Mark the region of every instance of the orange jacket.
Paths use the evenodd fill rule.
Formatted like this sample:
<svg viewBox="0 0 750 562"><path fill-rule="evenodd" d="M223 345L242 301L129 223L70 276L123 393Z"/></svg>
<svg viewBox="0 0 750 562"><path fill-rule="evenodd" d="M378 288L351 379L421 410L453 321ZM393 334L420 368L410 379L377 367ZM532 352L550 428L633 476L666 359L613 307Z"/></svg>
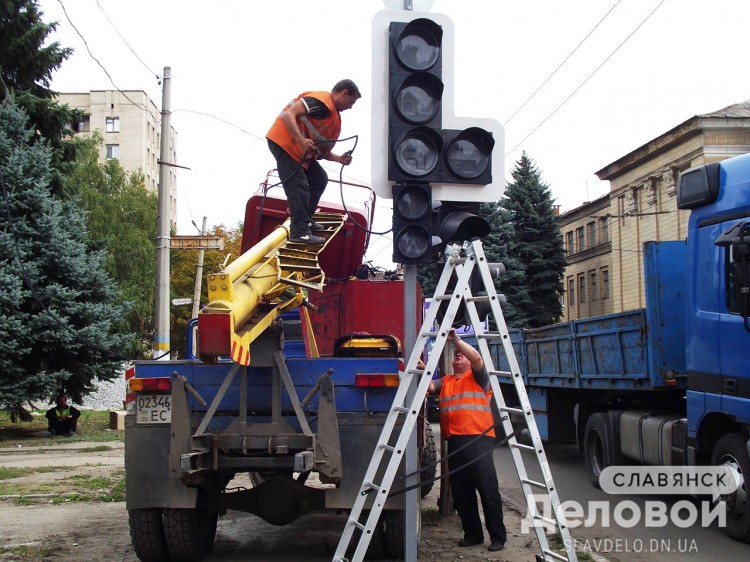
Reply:
<svg viewBox="0 0 750 562"><path fill-rule="evenodd" d="M339 136L341 128L341 116L335 106L330 92L305 92L289 102L280 113L267 133L266 138L274 142L282 148L297 162L302 162L304 155L303 149L293 138L282 119L282 115L303 97L313 97L324 103L329 108L329 115L322 119L317 119L307 115L297 118L297 123L304 138L311 139L316 142L321 154L325 154L331 151L335 143L322 143L321 141L330 140L335 141Z"/></svg>
<svg viewBox="0 0 750 562"><path fill-rule="evenodd" d="M441 434L444 439L457 435L479 435L494 424L490 403L492 390L485 392L476 382L470 368L459 377L455 375L448 375L443 378L439 397ZM490 437L496 436L493 429L484 434Z"/></svg>

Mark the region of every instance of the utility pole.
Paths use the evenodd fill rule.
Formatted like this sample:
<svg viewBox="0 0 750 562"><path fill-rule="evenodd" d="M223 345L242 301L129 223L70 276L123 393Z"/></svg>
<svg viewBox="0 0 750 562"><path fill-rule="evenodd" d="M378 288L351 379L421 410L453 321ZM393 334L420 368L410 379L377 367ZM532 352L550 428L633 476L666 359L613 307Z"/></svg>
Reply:
<svg viewBox="0 0 750 562"><path fill-rule="evenodd" d="M196 318L198 314L200 304L200 300L202 280L202 275L205 249L200 249L198 255L198 261L196 271L195 286L193 298L191 318ZM204 216L201 231L201 236L206 236L207 217Z"/></svg>
<svg viewBox="0 0 750 562"><path fill-rule="evenodd" d="M162 100L158 197L157 267L156 272L156 286L153 359L169 360L170 338L169 326L170 312L170 191L169 173L170 155L169 151L171 123L171 67L164 67L162 82L163 93Z"/></svg>

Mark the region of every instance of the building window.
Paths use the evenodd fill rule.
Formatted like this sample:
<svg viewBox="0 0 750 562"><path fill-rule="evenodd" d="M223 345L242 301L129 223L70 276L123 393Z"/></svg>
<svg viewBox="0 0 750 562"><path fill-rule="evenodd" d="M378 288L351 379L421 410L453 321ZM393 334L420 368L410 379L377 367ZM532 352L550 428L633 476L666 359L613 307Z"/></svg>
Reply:
<svg viewBox="0 0 750 562"><path fill-rule="evenodd" d="M120 159L120 146L117 144L107 144L106 147L106 159Z"/></svg>
<svg viewBox="0 0 750 562"><path fill-rule="evenodd" d="M120 130L119 117L106 117L106 133L118 133Z"/></svg>
<svg viewBox="0 0 750 562"><path fill-rule="evenodd" d="M81 120L77 122L72 125L72 129L77 133L81 133L90 132L90 115L84 115Z"/></svg>
<svg viewBox="0 0 750 562"><path fill-rule="evenodd" d="M622 195L618 197L618 214L620 218L620 224L623 225L625 224L625 197L626 196Z"/></svg>
<svg viewBox="0 0 750 562"><path fill-rule="evenodd" d="M574 242L574 235L573 231L570 231L566 233L566 241L567 251L568 255L571 255L575 253Z"/></svg>
<svg viewBox="0 0 750 562"><path fill-rule="evenodd" d="M580 274L578 278L579 299L579 303L584 304L586 301L586 279L584 274Z"/></svg>
<svg viewBox="0 0 750 562"><path fill-rule="evenodd" d="M602 299L608 299L610 295L609 278L608 270L604 269L601 273L602 273Z"/></svg>
<svg viewBox="0 0 750 562"><path fill-rule="evenodd" d="M585 248L585 236L583 227L576 228L577 240L577 251L582 252Z"/></svg>
<svg viewBox="0 0 750 562"><path fill-rule="evenodd" d="M596 222L590 222L587 226L588 234L588 248L592 248L596 246Z"/></svg>
<svg viewBox="0 0 750 562"><path fill-rule="evenodd" d="M588 273L590 273L590 277L591 295L592 301L595 301L599 299L599 296L597 290L597 275L596 271L592 271Z"/></svg>
<svg viewBox="0 0 750 562"><path fill-rule="evenodd" d="M601 243L604 244L609 243L608 217L606 216L599 219L600 228L601 234Z"/></svg>
<svg viewBox="0 0 750 562"><path fill-rule="evenodd" d="M575 281L573 277L569 277L568 282L568 301L570 305L571 310L576 302L575 297Z"/></svg>

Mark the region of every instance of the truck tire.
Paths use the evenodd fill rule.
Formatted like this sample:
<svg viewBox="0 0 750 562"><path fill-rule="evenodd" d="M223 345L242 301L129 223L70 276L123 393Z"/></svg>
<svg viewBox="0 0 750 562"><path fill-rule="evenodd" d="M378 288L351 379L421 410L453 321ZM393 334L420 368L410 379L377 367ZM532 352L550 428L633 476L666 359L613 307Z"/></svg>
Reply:
<svg viewBox="0 0 750 562"><path fill-rule="evenodd" d="M149 509L133 509L128 511L131 542L138 559L144 562L158 562L171 560L165 539L161 509L151 508Z"/></svg>
<svg viewBox="0 0 750 562"><path fill-rule="evenodd" d="M191 508L193 509L164 509L164 534L168 550L172 560L176 562L198 562L209 554L213 546L217 526L218 514L211 514L205 509Z"/></svg>
<svg viewBox="0 0 750 562"><path fill-rule="evenodd" d="M383 512L385 543L388 555L391 558L403 560L405 555L405 522L406 524L405 512L400 510L387 510Z"/></svg>
<svg viewBox="0 0 750 562"><path fill-rule="evenodd" d="M733 433L722 436L717 442L712 452L712 465L718 466L725 465L740 475L740 486L732 495L720 497L726 502L727 512L725 534L734 539L743 542L750 542L750 507L748 503L748 492L750 469L750 460L747 447L747 440L741 433Z"/></svg>
<svg viewBox="0 0 750 562"><path fill-rule="evenodd" d="M371 538L365 555L364 560L381 560L387 556L387 550L384 532L384 522L382 517L376 527ZM347 559L352 559L353 556L361 537L361 530L355 529L353 536L346 554ZM365 510L362 514L360 520L363 524L369 516L369 511Z"/></svg>
<svg viewBox="0 0 750 562"><path fill-rule="evenodd" d="M434 432L430 424L425 421L425 431L424 444L420 456L420 467L429 467L420 470L420 481L426 481L434 479L437 473L437 453ZM422 498L426 497L430 492L434 486L434 482L430 482L421 486L420 493Z"/></svg>
<svg viewBox="0 0 750 562"><path fill-rule="evenodd" d="M587 472L593 486L600 489L599 478L602 470L607 467L613 465L613 452L614 448L613 437L609 415L605 412L599 412L591 415L588 419L586 425L584 439L584 450Z"/></svg>

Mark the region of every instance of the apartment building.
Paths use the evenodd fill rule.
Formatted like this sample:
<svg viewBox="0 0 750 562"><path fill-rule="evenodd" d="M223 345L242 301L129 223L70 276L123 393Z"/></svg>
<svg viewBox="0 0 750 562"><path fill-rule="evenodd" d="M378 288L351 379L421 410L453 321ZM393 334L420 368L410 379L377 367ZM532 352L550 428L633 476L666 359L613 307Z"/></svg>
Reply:
<svg viewBox="0 0 750 562"><path fill-rule="evenodd" d="M565 319L569 320L645 307L645 295L642 250L643 243L650 240L680 240L686 238L689 212L676 209L677 178L683 170L750 152L750 100L707 114L695 116L608 165L596 173L600 179L611 182L609 195L560 215L560 225L568 250L565 273L566 293Z"/></svg>
<svg viewBox="0 0 750 562"><path fill-rule="evenodd" d="M161 125L160 112L144 91L95 90L83 93L61 93L58 97L59 101L84 112L83 119L73 127L76 133L83 134L99 130L104 138L104 145L101 150L100 159L118 159L125 170L129 172L140 170L144 175L146 187L150 192L157 192L159 181L159 160L161 137ZM175 168L169 167L167 182L170 199L170 220L176 224L176 179ZM177 162L176 151L176 131L171 127L169 143L169 161L173 163Z"/></svg>

